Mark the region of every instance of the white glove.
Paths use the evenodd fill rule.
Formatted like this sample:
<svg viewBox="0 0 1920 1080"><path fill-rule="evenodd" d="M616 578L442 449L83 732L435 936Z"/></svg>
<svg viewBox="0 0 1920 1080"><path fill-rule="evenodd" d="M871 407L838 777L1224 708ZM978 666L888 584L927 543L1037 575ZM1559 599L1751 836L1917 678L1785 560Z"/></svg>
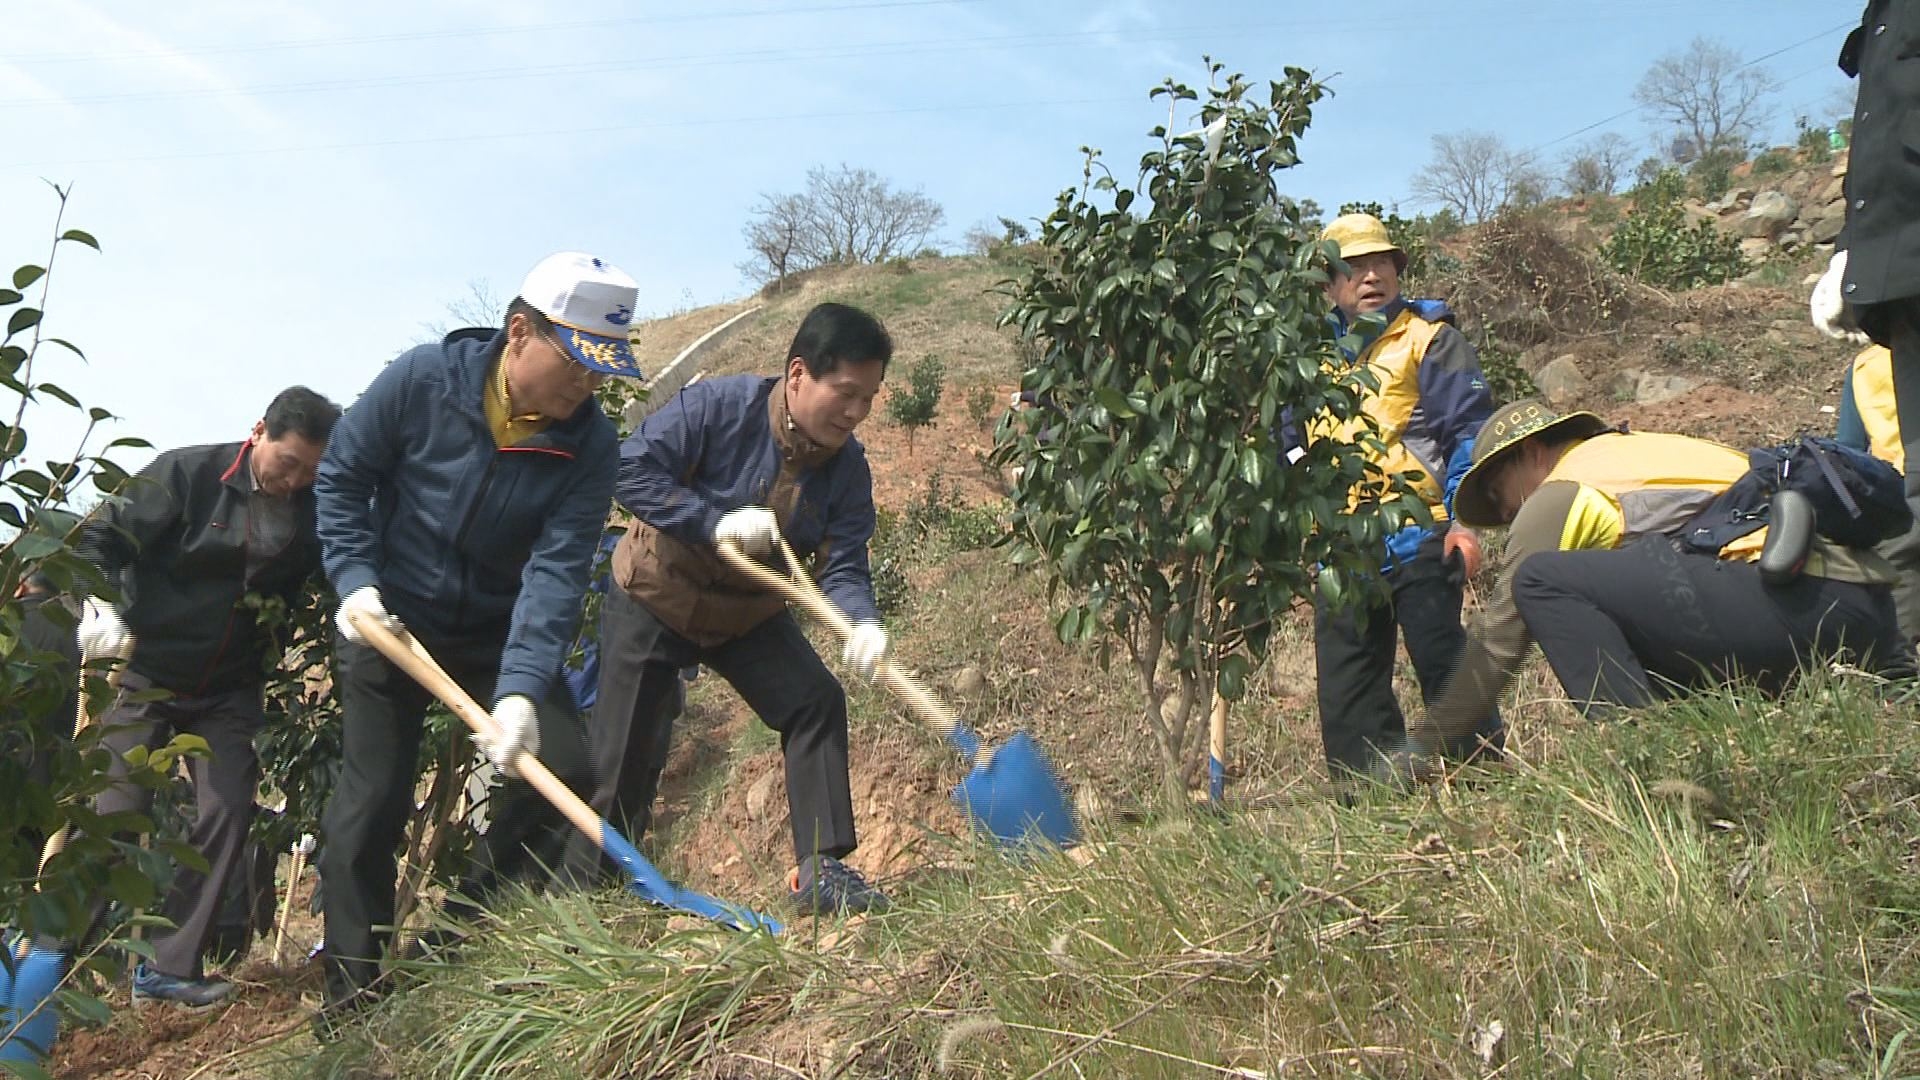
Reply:
<svg viewBox="0 0 1920 1080"><path fill-rule="evenodd" d="M78 625L77 638L83 659L90 660L103 657L123 655L132 638L117 605L90 597L83 602L81 618Z"/></svg>
<svg viewBox="0 0 1920 1080"><path fill-rule="evenodd" d="M887 634L878 622L864 621L854 627L843 649L842 660L864 678L873 679L878 665L886 653L888 642Z"/></svg>
<svg viewBox="0 0 1920 1080"><path fill-rule="evenodd" d="M778 530L777 518L769 508L748 505L729 512L720 519L715 528L714 539L717 544L733 543L750 554L765 554L772 551Z"/></svg>
<svg viewBox="0 0 1920 1080"><path fill-rule="evenodd" d="M1845 302L1842 290L1847 260L1847 251L1842 250L1834 252L1827 269L1815 285L1810 298L1810 314L1813 325L1827 336L1861 345L1868 344L1868 337L1859 331L1850 305Z"/></svg>
<svg viewBox="0 0 1920 1080"><path fill-rule="evenodd" d="M356 613L367 615L377 620L391 632L398 634L404 632L404 625L385 610L378 587L369 585L356 589L341 602L336 614L336 624L347 640L357 644L366 644L351 616Z"/></svg>
<svg viewBox="0 0 1920 1080"><path fill-rule="evenodd" d="M491 714L498 732L496 739L484 739L476 734L474 739L497 770L508 777L518 777L518 772L513 766L522 751L537 757L540 747L536 705L531 698L514 693L501 698Z"/></svg>

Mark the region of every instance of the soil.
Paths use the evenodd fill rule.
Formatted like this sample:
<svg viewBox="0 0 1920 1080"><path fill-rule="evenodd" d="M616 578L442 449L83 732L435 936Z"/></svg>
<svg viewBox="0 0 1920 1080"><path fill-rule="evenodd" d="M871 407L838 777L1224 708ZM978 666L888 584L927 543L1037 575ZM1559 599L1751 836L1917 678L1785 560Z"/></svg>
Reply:
<svg viewBox="0 0 1920 1080"><path fill-rule="evenodd" d="M259 1075L245 1060L261 1048L304 1036L310 1015L321 997L321 974L318 964L305 958L320 937L321 921L307 911L316 877L304 871L288 919L283 964L270 963L273 935L255 939L248 957L223 975L236 981L238 991L229 1002L199 1012L155 1002L133 1006L124 983L106 998L114 1013L111 1022L102 1028L66 1029L57 1043L49 1071L64 1080L238 1080ZM290 867L282 858L281 882Z"/></svg>

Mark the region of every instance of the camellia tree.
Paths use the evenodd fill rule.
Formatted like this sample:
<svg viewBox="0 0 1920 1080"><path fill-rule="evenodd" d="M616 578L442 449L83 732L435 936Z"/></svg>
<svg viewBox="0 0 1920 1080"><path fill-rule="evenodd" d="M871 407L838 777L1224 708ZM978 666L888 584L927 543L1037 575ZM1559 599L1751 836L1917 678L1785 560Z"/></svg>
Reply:
<svg viewBox="0 0 1920 1080"><path fill-rule="evenodd" d="M1206 98L1170 79L1151 93L1169 104L1169 126L1155 128L1134 189L1119 186L1090 148L1082 184L1061 194L1039 237L1045 254L1010 289L1014 301L1004 317L1032 348L1021 388L1036 406L1009 415L996 432L996 461L1015 467L1013 535L1016 562L1043 565L1075 601L1056 620L1062 641L1098 641L1103 663L1119 648L1137 673L1147 726L1161 751L1167 796L1180 801L1201 760L1194 747L1211 692L1238 701L1279 617L1316 586L1335 604L1378 586L1384 533L1423 512L1403 484L1372 469L1356 443L1315 438L1288 454L1282 429L1306 430L1358 417L1368 375L1340 360L1324 294L1330 257L1275 178L1298 161L1296 146L1324 89L1307 71L1291 68L1263 90L1208 60L1213 83ZM1171 125L1197 102L1198 130L1175 135Z"/></svg>

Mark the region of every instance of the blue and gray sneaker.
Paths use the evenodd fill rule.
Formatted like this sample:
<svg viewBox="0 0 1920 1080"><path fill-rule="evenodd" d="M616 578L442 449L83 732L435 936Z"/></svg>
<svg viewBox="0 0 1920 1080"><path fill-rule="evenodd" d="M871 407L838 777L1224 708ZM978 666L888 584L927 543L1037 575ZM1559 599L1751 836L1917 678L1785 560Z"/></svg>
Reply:
<svg viewBox="0 0 1920 1080"><path fill-rule="evenodd" d="M815 855L804 860L798 869L792 899L795 908L803 915L883 913L891 906L887 897L868 883L858 871L831 856Z"/></svg>
<svg viewBox="0 0 1920 1080"><path fill-rule="evenodd" d="M150 1001L163 1001L194 1008L203 1008L217 1004L233 995L235 986L225 979L180 977L167 974L142 963L136 967L133 979L132 997L135 1002Z"/></svg>

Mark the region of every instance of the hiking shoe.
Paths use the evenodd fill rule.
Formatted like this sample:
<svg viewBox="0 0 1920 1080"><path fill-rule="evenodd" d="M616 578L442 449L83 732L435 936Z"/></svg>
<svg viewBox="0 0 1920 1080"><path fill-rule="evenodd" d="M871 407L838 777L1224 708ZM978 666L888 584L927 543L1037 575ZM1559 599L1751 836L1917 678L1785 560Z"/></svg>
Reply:
<svg viewBox="0 0 1920 1080"><path fill-rule="evenodd" d="M798 869L791 901L801 914L840 914L883 913L891 906L886 896L867 882L859 872L837 859L828 856L816 855L805 860Z"/></svg>
<svg viewBox="0 0 1920 1080"><path fill-rule="evenodd" d="M223 979L178 977L153 969L142 963L136 967L133 980L132 997L135 1002L150 1001L162 1001L181 1005L191 1008L205 1008L230 998L236 989L231 982Z"/></svg>

